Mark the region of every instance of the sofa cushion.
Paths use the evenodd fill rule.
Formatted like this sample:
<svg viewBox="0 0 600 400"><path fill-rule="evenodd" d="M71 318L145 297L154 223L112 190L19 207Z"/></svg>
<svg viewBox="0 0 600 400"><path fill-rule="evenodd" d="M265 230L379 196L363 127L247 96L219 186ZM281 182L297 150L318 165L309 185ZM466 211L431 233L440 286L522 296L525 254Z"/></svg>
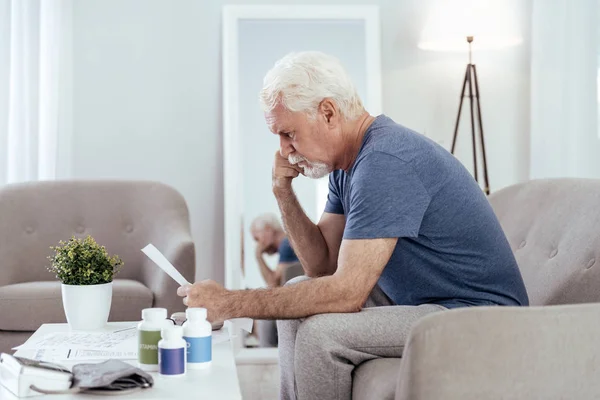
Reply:
<svg viewBox="0 0 600 400"><path fill-rule="evenodd" d="M401 358L380 358L363 363L354 370L352 397L355 400L367 400L371 399L392 400L395 398L395 393L401 362Z"/></svg>
<svg viewBox="0 0 600 400"><path fill-rule="evenodd" d="M36 331L42 323L62 323L66 322L62 301L61 286L60 281L40 281L15 284L0 287L0 330L7 331ZM153 306L153 295L151 291L138 281L122 279L116 279L113 283L113 296L109 321L136 321L141 319L141 309Z"/></svg>

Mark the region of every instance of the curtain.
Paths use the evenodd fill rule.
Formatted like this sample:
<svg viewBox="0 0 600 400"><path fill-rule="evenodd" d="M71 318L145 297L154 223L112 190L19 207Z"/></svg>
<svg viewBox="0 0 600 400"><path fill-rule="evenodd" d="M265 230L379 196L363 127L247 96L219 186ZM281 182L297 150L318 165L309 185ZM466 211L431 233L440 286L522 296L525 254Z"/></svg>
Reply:
<svg viewBox="0 0 600 400"><path fill-rule="evenodd" d="M0 179L0 184L57 178L57 158L61 127L69 117L66 113L68 96L63 93L63 89L70 90L70 86L66 84L65 63L70 37L70 3L66 0L0 0L0 37L0 94Z"/></svg>
<svg viewBox="0 0 600 400"><path fill-rule="evenodd" d="M534 0L532 20L531 95L531 155L530 178L571 177L600 177L598 119L597 93L598 49L599 6L597 0Z"/></svg>

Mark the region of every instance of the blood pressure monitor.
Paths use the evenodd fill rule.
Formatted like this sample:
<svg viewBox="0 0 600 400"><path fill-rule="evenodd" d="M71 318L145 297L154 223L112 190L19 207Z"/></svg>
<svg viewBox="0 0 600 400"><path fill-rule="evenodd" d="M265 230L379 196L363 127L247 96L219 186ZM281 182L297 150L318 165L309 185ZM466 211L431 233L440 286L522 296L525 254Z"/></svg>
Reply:
<svg viewBox="0 0 600 400"><path fill-rule="evenodd" d="M11 392L18 397L30 397L42 394L32 389L32 386L45 390L68 390L72 385L72 380L73 376L69 370L62 366L56 364L28 359L19 357L15 357L5 353L0 353L0 383Z"/></svg>

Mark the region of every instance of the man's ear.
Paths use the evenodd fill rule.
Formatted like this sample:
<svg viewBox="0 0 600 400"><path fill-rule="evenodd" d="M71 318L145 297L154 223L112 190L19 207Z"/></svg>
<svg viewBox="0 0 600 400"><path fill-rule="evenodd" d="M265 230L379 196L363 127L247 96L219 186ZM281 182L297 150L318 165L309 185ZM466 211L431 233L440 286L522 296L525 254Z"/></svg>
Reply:
<svg viewBox="0 0 600 400"><path fill-rule="evenodd" d="M339 111L336 104L329 98L324 98L319 105L319 113L324 117L325 121L329 124L337 120L337 117L339 117Z"/></svg>

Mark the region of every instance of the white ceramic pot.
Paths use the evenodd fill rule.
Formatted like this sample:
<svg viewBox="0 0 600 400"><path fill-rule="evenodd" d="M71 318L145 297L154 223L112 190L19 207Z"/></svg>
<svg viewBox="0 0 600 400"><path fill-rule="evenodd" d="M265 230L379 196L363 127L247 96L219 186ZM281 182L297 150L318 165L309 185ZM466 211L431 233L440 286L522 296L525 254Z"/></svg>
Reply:
<svg viewBox="0 0 600 400"><path fill-rule="evenodd" d="M112 301L112 282L108 283L95 285L68 285L62 284L62 297L63 305L66 317L71 329L88 331L102 329L107 323Z"/></svg>

